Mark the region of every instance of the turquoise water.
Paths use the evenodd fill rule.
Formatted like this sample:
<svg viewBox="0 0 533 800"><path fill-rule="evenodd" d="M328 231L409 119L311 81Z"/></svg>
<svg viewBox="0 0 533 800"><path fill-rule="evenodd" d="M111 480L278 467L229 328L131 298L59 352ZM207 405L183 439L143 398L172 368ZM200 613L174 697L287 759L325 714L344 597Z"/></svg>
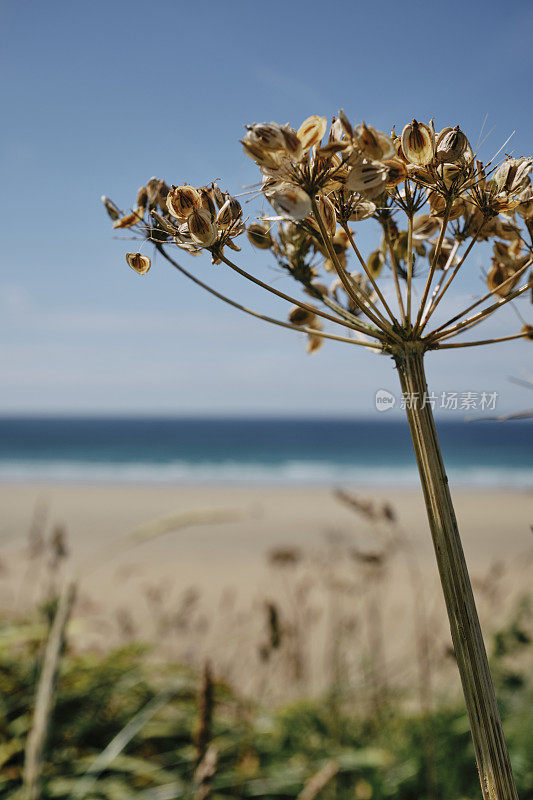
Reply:
<svg viewBox="0 0 533 800"><path fill-rule="evenodd" d="M407 424L403 421L389 420L301 419L99 418L0 418L0 481L34 481L187 483L354 484L362 485L407 486L417 484L417 474ZM533 421L486 422L443 422L437 425L451 482L467 486L533 488Z"/></svg>

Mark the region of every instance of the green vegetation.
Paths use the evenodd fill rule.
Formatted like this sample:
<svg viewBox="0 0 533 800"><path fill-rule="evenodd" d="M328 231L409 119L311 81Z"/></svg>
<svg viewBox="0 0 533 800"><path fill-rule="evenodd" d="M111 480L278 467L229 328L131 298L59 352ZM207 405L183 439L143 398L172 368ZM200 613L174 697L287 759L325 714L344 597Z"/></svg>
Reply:
<svg viewBox="0 0 533 800"><path fill-rule="evenodd" d="M252 701L216 679L216 666L199 674L176 664L160 663L155 652L136 644L105 653L71 653L67 642L60 658L42 763L39 798L69 798L162 800L176 798L320 798L343 800L415 800L453 800L480 796L467 717L458 698L439 699L429 719L421 715L401 692L390 691L379 716L361 710L356 699L331 692L321 699L299 701L276 709L264 709L260 697ZM30 619L3 621L0 630L0 797L12 800L25 798L23 783L25 753L47 641L56 613L53 603ZM506 626L492 635L491 644L493 666L520 796L524 800L533 797L533 687L528 678L530 606L523 600Z"/></svg>

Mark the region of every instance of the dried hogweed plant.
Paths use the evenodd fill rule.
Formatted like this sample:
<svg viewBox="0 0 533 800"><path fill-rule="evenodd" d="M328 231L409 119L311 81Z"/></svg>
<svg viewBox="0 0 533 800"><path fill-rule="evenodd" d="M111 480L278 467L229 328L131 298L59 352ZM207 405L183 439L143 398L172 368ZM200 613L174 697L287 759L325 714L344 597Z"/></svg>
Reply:
<svg viewBox="0 0 533 800"><path fill-rule="evenodd" d="M424 356L427 351L486 345L522 337L533 338L531 325L503 337L453 341L456 337L483 323L507 304L530 291L533 256L533 188L530 181L531 159L508 157L498 163L499 152L486 165L480 161L459 125L436 132L432 120L427 124L414 120L389 136L364 123L354 127L342 110L329 127L325 117L311 116L297 129L272 123L249 125L242 143L245 153L258 165L262 177L256 194L266 199L273 211L248 223L238 200L214 184L197 188L187 184L175 187L153 177L139 191L134 208L125 213L106 197L102 199L115 229L127 229L147 241L182 274L231 306L260 319L307 335L307 350L312 353L328 338L388 355L395 361L403 393L410 399L406 407L471 727L483 795L486 799L510 800L517 796L482 635L433 418L424 371ZM287 320L275 319L248 308L211 287L180 265L169 252L172 247L196 255L207 250L214 265L222 265L291 305ZM429 323L476 243L492 241L492 266L486 275L487 291L459 313L432 329ZM267 251L281 270L303 290L298 299L270 285L233 262L227 252L241 250L236 240L244 234L257 249ZM368 218L378 223L381 233L378 247L365 257L356 243L355 227ZM125 255L128 263L137 273L146 274L151 258L138 252ZM324 322L334 323L343 334L323 330ZM388 276L391 293L379 287Z"/></svg>

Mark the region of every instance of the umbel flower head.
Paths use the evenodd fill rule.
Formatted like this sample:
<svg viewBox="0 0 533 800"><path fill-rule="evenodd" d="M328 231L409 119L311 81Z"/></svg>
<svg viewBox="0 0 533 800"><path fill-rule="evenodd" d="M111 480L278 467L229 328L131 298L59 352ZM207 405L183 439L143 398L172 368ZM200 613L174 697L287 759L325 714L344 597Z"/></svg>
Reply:
<svg viewBox="0 0 533 800"><path fill-rule="evenodd" d="M525 294L531 282L533 214L532 160L528 157L481 162L460 125L447 125L437 131L433 121L411 120L389 135L364 122L353 125L342 110L328 125L326 117L314 114L295 127L272 122L248 124L241 143L245 154L257 164L261 180L258 195L263 198L263 214L245 221L240 201L214 183L198 187L186 183L170 185L153 177L138 191L135 203L124 212L105 196L102 200L115 228L132 230L170 260L169 245L194 255L208 250L214 265L222 264L298 308L304 316L289 315L288 321L268 319L275 323L307 332L314 352L326 337L390 353L407 342L419 341L424 350L489 343L493 340L449 342L452 338L481 323L508 302ZM429 332L428 323L457 275L470 268L465 263L475 243L491 241L494 253L483 274L487 289L466 310ZM228 258L227 250L239 251L238 237L247 232L247 241L259 250L268 251L280 270L295 281L304 292L300 298L264 282ZM365 256L356 244L357 226L370 218L378 223L381 231L377 246ZM147 273L149 257L128 252L127 261L138 274ZM526 337L523 331L511 331L504 339ZM323 329L323 321L337 325L336 333ZM222 297L243 310L264 318L228 298ZM199 284L212 289L186 271ZM417 307L413 308L417 283Z"/></svg>

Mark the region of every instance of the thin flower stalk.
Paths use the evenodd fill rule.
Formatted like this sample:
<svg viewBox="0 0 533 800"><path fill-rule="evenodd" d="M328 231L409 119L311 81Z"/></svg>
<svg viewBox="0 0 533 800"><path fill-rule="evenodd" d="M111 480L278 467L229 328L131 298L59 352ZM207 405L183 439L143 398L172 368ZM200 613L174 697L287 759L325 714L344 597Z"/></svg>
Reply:
<svg viewBox="0 0 533 800"><path fill-rule="evenodd" d="M351 246L359 262L363 268L367 276L371 283L374 290L381 301L385 309L388 314L393 325L397 325L398 321L382 293L374 277L369 269L356 244L352 233L346 222L341 224L349 240Z"/></svg>
<svg viewBox="0 0 533 800"><path fill-rule="evenodd" d="M443 269L441 278L435 286L431 295L428 306L423 313L420 326L421 332L425 327L425 326L433 312L434 309L438 303L437 298L450 269L454 264L457 252L461 244L461 240L456 238L450 253L446 264Z"/></svg>
<svg viewBox="0 0 533 800"><path fill-rule="evenodd" d="M477 324L490 316L502 307L531 289L530 283L524 285L507 296L472 317L465 319L451 328L446 328L438 333L431 336L429 340L431 342L438 341L443 338L448 338L456 334Z"/></svg>
<svg viewBox="0 0 533 800"><path fill-rule="evenodd" d="M427 298L429 294L438 262L439 257L444 239L451 210L451 206L447 204L442 222L438 240L436 245L435 252L430 268L419 308L419 310L415 326L415 334L420 330L421 320L425 310Z"/></svg>
<svg viewBox="0 0 533 800"><path fill-rule="evenodd" d="M481 227L472 238L459 261L455 266L452 272L442 287L443 288L437 287L440 291L436 295L429 308L425 319L427 324L427 322L439 304L468 257L471 251L478 240L478 236L480 232Z"/></svg>
<svg viewBox="0 0 533 800"><path fill-rule="evenodd" d="M491 338L483 340L452 343L439 343L436 349L445 349L481 346L523 338L531 338L531 332L524 331L519 333L513 334L507 336Z"/></svg>
<svg viewBox="0 0 533 800"><path fill-rule="evenodd" d="M484 295L475 301L469 306L440 326L433 331L432 337L447 327L463 317L468 313L479 305L485 302L510 284L527 271L533 262L529 261L513 275L510 276L495 288ZM515 295L510 299L514 299L517 295Z"/></svg>
<svg viewBox="0 0 533 800"><path fill-rule="evenodd" d="M316 220L330 256L339 277L342 282L347 294L362 311L377 325L381 326L390 333L394 335L392 329L387 321L372 302L370 296L361 291L356 291L352 285L344 269L340 263L332 245L324 224L324 221L314 198L311 201Z"/></svg>
<svg viewBox="0 0 533 800"><path fill-rule="evenodd" d="M360 323L351 322L334 317L321 310L319 310L300 300L293 298L286 294L274 288L269 286L262 281L236 265L222 254L219 258L232 269L236 272L250 281L283 299L288 301L298 306L304 310L311 311L317 315L348 328L370 335L374 335L371 329L365 325Z"/></svg>
<svg viewBox="0 0 533 800"><path fill-rule="evenodd" d="M413 277L413 261L414 257L413 252L413 216L411 213L407 215L408 229L407 256L408 271L407 278L407 305L406 314L408 325L411 321L412 291Z"/></svg>
<svg viewBox="0 0 533 800"><path fill-rule="evenodd" d="M279 326L312 336L364 346L373 349L381 350L381 346L375 343L352 338L339 336L303 326L299 326L273 318L251 309L235 301L219 292L202 281L185 269L167 254L161 246L158 247L159 252L182 274L190 280L218 299L235 308L249 315L277 326ZM366 330L353 328L366 335ZM314 307L310 306L306 308L312 309Z"/></svg>
<svg viewBox="0 0 533 800"><path fill-rule="evenodd" d="M407 319L399 279L399 271L398 264L391 239L390 232L386 226L384 235L386 239L391 265L391 269L396 292L397 301L402 322L405 327Z"/></svg>

